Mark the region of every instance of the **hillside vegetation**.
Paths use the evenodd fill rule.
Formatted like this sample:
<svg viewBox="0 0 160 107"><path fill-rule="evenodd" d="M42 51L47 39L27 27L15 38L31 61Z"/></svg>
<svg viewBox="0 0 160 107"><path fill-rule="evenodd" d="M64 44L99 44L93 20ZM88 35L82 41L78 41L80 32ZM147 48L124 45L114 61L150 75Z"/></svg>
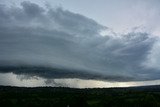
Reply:
<svg viewBox="0 0 160 107"><path fill-rule="evenodd" d="M84 89L64 88L42 87L33 88L13 87L9 87L1 86L0 89L0 103L1 107L160 107L160 86L137 87L127 88L104 88L88 89Z"/></svg>

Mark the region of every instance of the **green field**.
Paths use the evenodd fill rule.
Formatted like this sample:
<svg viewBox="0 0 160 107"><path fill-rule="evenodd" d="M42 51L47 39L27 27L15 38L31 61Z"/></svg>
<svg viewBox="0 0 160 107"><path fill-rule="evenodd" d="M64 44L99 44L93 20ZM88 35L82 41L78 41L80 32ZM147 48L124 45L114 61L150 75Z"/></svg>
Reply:
<svg viewBox="0 0 160 107"><path fill-rule="evenodd" d="M1 86L0 89L0 106L3 107L160 107L160 86L137 87L127 88L108 88L84 89L65 88L41 87L33 88L13 87L9 87Z"/></svg>

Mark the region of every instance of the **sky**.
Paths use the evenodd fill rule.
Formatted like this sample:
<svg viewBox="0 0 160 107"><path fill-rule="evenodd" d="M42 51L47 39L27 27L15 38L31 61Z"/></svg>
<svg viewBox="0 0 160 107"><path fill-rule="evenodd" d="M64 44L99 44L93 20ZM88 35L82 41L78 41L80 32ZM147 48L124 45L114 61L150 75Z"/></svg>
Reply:
<svg viewBox="0 0 160 107"><path fill-rule="evenodd" d="M26 86L46 86L51 85L56 86L66 86L64 83L71 87L101 87L106 83L106 87L126 86L159 84L160 74L159 60L160 58L160 21L159 23L160 15L160 0L102 0L83 0L79 1L73 0L26 0L28 1L20 0L0 0L0 72L0 76L5 76L5 78L0 78L0 84L5 85L12 85L25 84L21 81L25 81ZM10 82L6 78L15 77L17 78ZM84 81L90 81L95 84L91 86ZM61 82L61 84L55 83L55 79ZM75 85L75 82L80 85ZM23 78L18 78L22 76Z"/></svg>

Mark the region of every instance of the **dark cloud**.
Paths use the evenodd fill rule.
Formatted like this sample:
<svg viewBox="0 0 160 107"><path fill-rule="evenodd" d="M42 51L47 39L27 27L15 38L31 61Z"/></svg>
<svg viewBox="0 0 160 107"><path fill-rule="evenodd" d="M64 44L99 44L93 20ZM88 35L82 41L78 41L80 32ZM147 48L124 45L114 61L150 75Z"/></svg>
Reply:
<svg viewBox="0 0 160 107"><path fill-rule="evenodd" d="M20 4L24 7L23 8L24 12L31 17L35 17L41 15L44 11L44 9L33 3L32 3L25 1Z"/></svg>
<svg viewBox="0 0 160 107"><path fill-rule="evenodd" d="M39 5L29 2L22 2L20 7L7 7L4 5L0 5L0 49L0 72L12 72L16 74L34 75L46 78L71 78L94 79L101 79L119 81L131 81L159 79L160 75L159 70L153 66L151 67L145 67L150 63L150 59L146 59L153 54L149 51L153 50L153 47L157 42L151 35L144 32L138 32L134 31L124 35L109 35L102 36L100 32L104 30L110 30L106 27L99 24L93 20L79 14L73 13L69 11L59 8L54 9L46 7L40 7ZM147 60L147 64L143 64Z"/></svg>

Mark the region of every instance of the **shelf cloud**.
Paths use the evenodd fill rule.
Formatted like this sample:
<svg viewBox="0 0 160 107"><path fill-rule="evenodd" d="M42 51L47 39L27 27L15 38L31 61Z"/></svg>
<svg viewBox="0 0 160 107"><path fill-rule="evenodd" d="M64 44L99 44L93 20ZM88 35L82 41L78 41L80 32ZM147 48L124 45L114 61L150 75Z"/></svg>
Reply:
<svg viewBox="0 0 160 107"><path fill-rule="evenodd" d="M101 25L92 19L86 17L80 14L74 13L59 7L57 8L46 7L42 7L37 4L26 1L23 1L20 6L12 6L0 5L0 68L0 72L4 73L8 72L12 72L16 74L34 75L39 76L45 78L71 78L94 79L116 81L134 81L151 80L160 79L160 69L159 65L160 53L160 42L159 37L155 36L143 31L134 30L128 33L123 34L119 34L115 32L102 35L101 32L104 31L109 31L110 33L110 28L105 26Z"/></svg>

